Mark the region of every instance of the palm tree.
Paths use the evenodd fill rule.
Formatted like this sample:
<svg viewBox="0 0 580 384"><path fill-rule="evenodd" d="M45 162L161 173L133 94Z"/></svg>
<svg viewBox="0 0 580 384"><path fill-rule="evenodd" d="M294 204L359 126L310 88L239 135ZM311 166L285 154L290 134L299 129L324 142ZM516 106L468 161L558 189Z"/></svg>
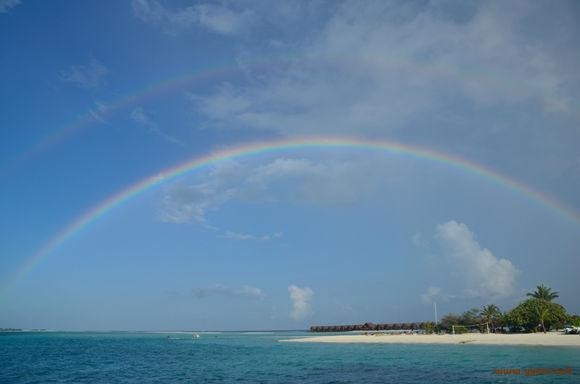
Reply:
<svg viewBox="0 0 580 384"><path fill-rule="evenodd" d="M538 316L539 321L543 332L546 333L546 329L545 322L546 318L549 316L550 312L549 307L544 307L539 305L535 307L535 310Z"/></svg>
<svg viewBox="0 0 580 384"><path fill-rule="evenodd" d="M493 331L495 328L496 322L500 319L502 315L501 312L497 306L493 304L489 304L491 305L484 306L480 314L482 318L485 322L490 323Z"/></svg>
<svg viewBox="0 0 580 384"><path fill-rule="evenodd" d="M558 292L552 291L552 289L548 287L543 284L537 286L537 290L535 292L527 293L527 296L530 296L539 299L547 301L551 301L554 299L559 297L559 296Z"/></svg>

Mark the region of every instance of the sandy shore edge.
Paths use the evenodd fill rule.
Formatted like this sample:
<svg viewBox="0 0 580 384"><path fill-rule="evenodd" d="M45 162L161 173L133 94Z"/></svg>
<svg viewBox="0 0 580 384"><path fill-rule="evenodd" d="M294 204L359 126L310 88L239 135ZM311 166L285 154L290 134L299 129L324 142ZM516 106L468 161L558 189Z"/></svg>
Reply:
<svg viewBox="0 0 580 384"><path fill-rule="evenodd" d="M541 346L571 346L580 347L580 335L567 335L560 333L536 333L534 334L472 334L450 335L390 335L386 334L362 335L330 335L280 340L282 342L313 343L383 343L388 344L392 343L415 344L467 344L490 345L518 345Z"/></svg>

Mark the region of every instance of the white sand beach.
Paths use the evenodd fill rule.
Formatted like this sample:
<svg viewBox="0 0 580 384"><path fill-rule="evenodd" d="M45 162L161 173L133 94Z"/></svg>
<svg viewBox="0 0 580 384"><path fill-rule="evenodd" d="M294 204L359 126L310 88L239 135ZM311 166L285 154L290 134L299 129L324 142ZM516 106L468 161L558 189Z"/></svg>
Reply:
<svg viewBox="0 0 580 384"><path fill-rule="evenodd" d="M377 333L365 335L357 334L320 336L283 340L284 342L319 343L394 343L417 344L455 344L524 345L549 346L573 346L580 347L580 335L567 335L560 333L552 333L516 334L477 334L473 333L457 335L445 334L447 335L431 335L409 334L398 335Z"/></svg>

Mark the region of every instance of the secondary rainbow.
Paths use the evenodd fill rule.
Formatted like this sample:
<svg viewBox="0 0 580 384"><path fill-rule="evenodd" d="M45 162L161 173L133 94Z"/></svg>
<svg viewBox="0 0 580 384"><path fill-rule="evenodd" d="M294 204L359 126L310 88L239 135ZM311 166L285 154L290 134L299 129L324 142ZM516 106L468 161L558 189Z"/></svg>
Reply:
<svg viewBox="0 0 580 384"><path fill-rule="evenodd" d="M194 84L214 80L223 80L244 75L243 71L238 63L228 63L205 68L203 68L172 76L166 79L153 82L142 88L138 88L119 97L102 103L102 109L97 111L90 110L75 119L71 122L50 133L33 145L12 161L12 165L6 168L11 168L30 159L97 122L103 121L121 111L151 99L154 99ZM285 63L291 56L282 57L272 56L249 61L245 65L245 69L261 70Z"/></svg>
<svg viewBox="0 0 580 384"><path fill-rule="evenodd" d="M418 146L403 144L398 142L383 140L372 140L348 137L306 137L271 141L247 144L214 152L204 156L197 157L173 167L163 170L132 185L107 198L72 221L47 242L18 269L6 282L0 290L1 293L21 278L58 247L93 222L123 203L154 187L174 179L189 172L226 160L265 153L288 150L296 150L308 148L355 148L374 151L385 151L393 153L399 153L451 166L483 178L528 197L561 216L571 219L575 224L580 224L580 215L574 210L566 206L547 195L509 177L484 166L450 154Z"/></svg>
<svg viewBox="0 0 580 384"><path fill-rule="evenodd" d="M235 66L230 65L220 67L203 69L196 72L175 76L165 80L154 83L142 89L130 93L116 99L102 103L102 110L96 111L90 110L73 121L51 133L32 146L13 161L14 164L18 164L39 154L64 140L64 139L77 133L97 122L108 118L116 113L129 107L134 106L149 99L161 96L186 86L199 82L215 79L227 78L227 76L233 76L241 71Z"/></svg>
<svg viewBox="0 0 580 384"><path fill-rule="evenodd" d="M31 159L71 136L100 121L104 121L119 112L138 105L149 100L157 98L194 84L209 81L221 80L243 76L248 69L258 72L293 63L299 62L303 65L323 65L327 62L322 58L314 56L298 58L288 54L275 56L261 57L244 63L244 69L237 63L228 63L205 68L201 68L151 83L142 88L135 89L111 100L104 101L100 110L96 111L92 109L65 125L48 134L11 161L9 165L4 167L7 171L14 170L19 165ZM384 70L412 67L414 72L439 72L443 70L436 68L427 68L408 62L399 60L367 57L362 58L356 57L343 56L332 58L333 65L343 65L347 67L353 67L361 63L378 67Z"/></svg>

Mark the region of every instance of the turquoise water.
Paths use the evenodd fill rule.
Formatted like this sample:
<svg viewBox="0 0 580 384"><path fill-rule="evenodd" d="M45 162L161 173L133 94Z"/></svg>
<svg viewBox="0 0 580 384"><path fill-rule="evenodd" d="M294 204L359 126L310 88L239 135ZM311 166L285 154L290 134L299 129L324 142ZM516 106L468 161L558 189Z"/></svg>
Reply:
<svg viewBox="0 0 580 384"><path fill-rule="evenodd" d="M0 333L0 383L402 383L497 383L580 382L580 348L532 347L466 345L382 345L280 343L278 340L309 334L293 332L272 333L202 333L198 340L186 334L103 333ZM523 376L523 368L564 368L572 368L572 375ZM521 368L522 375L499 376L492 372L497 368Z"/></svg>

